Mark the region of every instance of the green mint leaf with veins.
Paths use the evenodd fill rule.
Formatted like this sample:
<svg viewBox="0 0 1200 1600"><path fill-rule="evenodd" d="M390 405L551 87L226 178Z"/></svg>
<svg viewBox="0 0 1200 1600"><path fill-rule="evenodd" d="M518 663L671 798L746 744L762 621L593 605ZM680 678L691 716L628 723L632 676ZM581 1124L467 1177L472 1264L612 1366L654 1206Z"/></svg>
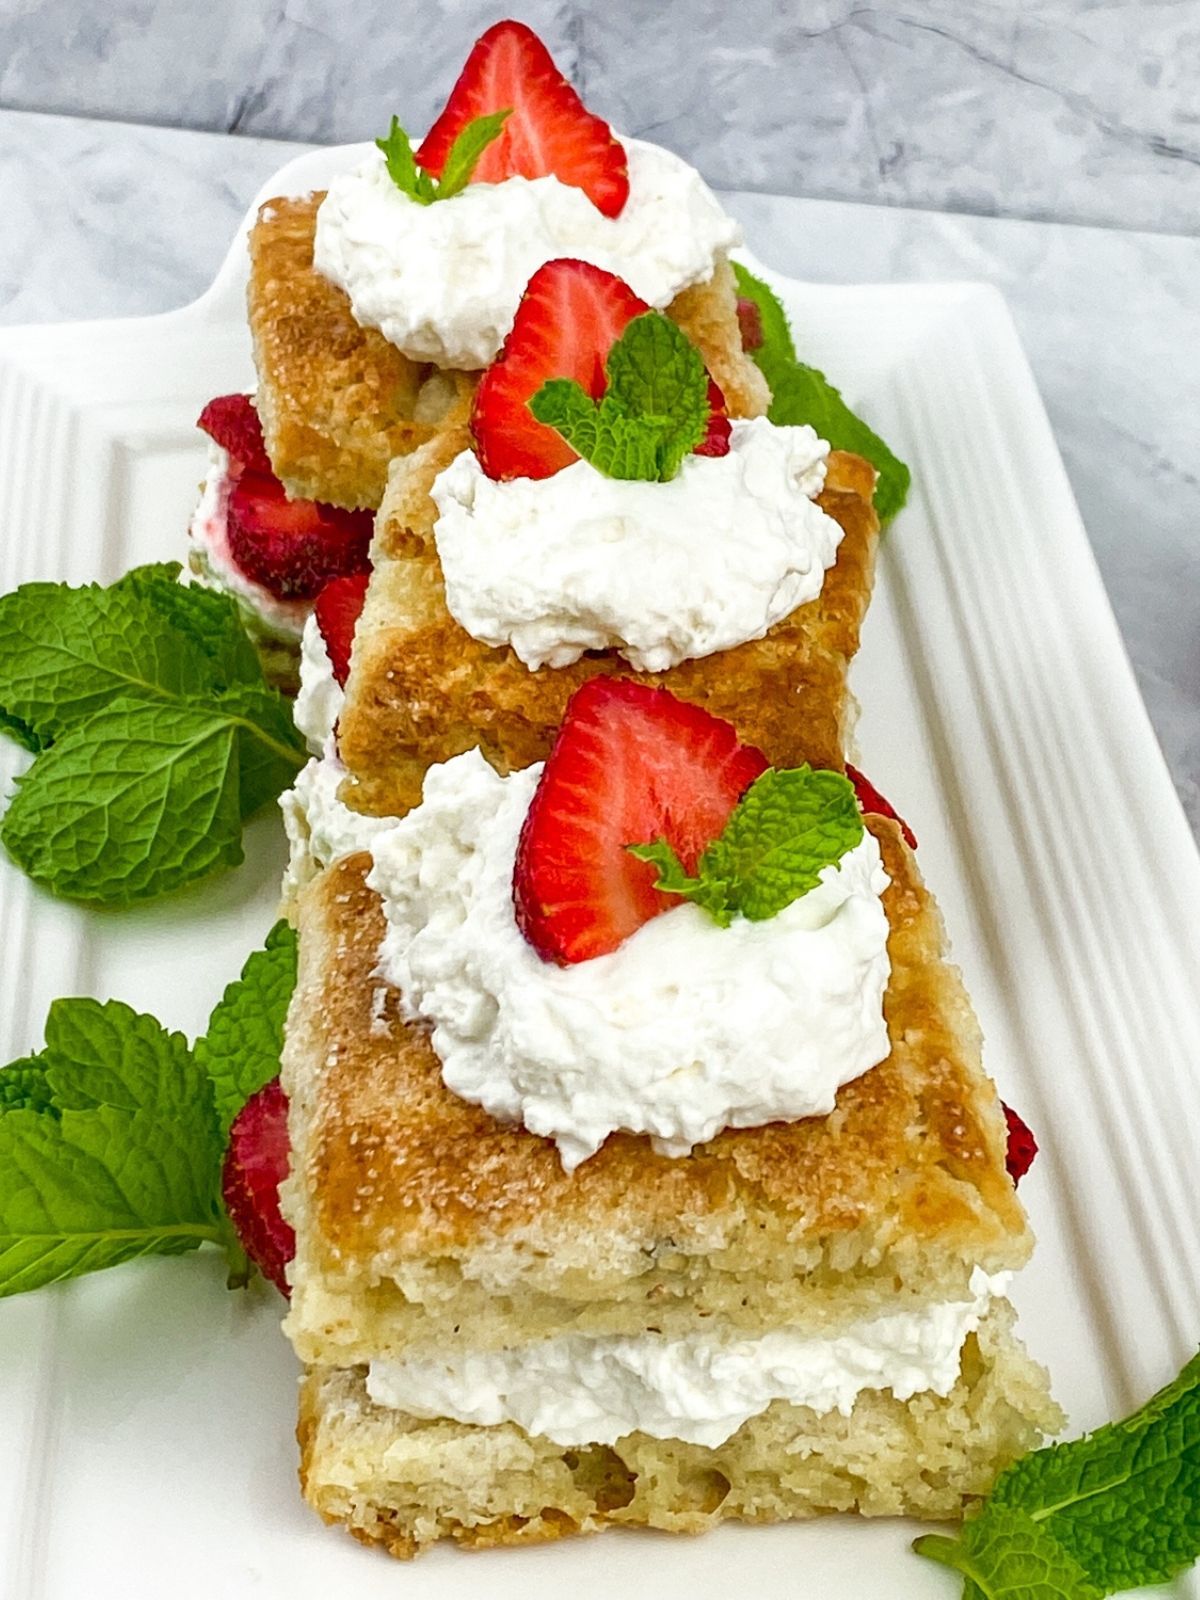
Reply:
<svg viewBox="0 0 1200 1600"><path fill-rule="evenodd" d="M44 1063L37 1057L29 1057L12 1063L0 1072L0 1116L9 1110L22 1109L55 1114L58 1109L46 1075Z"/></svg>
<svg viewBox="0 0 1200 1600"><path fill-rule="evenodd" d="M264 949L254 952L247 960L238 979L229 985L210 1018L206 1034L196 1042L194 1055L211 1082L223 1141L233 1120L248 1099L278 1074L286 1013L296 978L297 940L294 930L282 920L271 930Z"/></svg>
<svg viewBox="0 0 1200 1600"><path fill-rule="evenodd" d="M430 204L437 198L434 180L417 165L411 142L396 116L392 116L389 134L386 139L378 139L374 142L384 156L388 174L401 191L419 204Z"/></svg>
<svg viewBox="0 0 1200 1600"><path fill-rule="evenodd" d="M967 1522L957 1540L933 1534L915 1540L914 1550L928 1558L958 1570L966 1580L962 1600L1102 1600L1104 1591L1094 1585L1084 1570L1058 1542L1024 1512L1007 1508Z"/></svg>
<svg viewBox="0 0 1200 1600"><path fill-rule="evenodd" d="M388 174L397 187L410 198L423 205L452 198L468 185L481 156L501 133L512 109L508 108L473 119L461 130L448 152L439 182L420 167L408 136L397 118L393 115L388 137L374 141L384 156Z"/></svg>
<svg viewBox="0 0 1200 1600"><path fill-rule="evenodd" d="M118 1002L56 1001L47 1022L45 1050L37 1058L58 1114L47 1115L30 1105L0 1113L0 1297L148 1255L183 1253L207 1241L229 1245L232 1237L220 1203L221 1142L211 1086L182 1038Z"/></svg>
<svg viewBox="0 0 1200 1600"><path fill-rule="evenodd" d="M43 743L29 724L19 717L0 708L0 733L10 738L30 752L36 753L43 747Z"/></svg>
<svg viewBox="0 0 1200 1600"><path fill-rule="evenodd" d="M985 1596L1039 1597L1063 1594L1083 1600L1170 1581L1200 1557L1200 1359L1197 1355L1184 1368L1177 1379L1126 1420L1104 1426L1078 1440L1049 1447L1022 1458L999 1476L989 1501L953 1540L931 1535L915 1542L917 1553L956 1567L969 1577L964 1600ZM1046 1563L1043 1587L1031 1587L1032 1560ZM1073 1587L1052 1588L1047 1584L1069 1580Z"/></svg>
<svg viewBox="0 0 1200 1600"><path fill-rule="evenodd" d="M547 381L529 403L535 419L556 429L575 452L608 477L660 481L663 429L654 421L624 415L606 399L597 404L575 380L557 379Z"/></svg>
<svg viewBox="0 0 1200 1600"><path fill-rule="evenodd" d="M735 261L734 268L739 295L750 300L759 308L763 329L762 346L749 352L770 384L773 398L768 414L771 421L781 425L809 425L834 448L853 452L870 461L878 473L874 501L881 523L889 522L905 504L911 480L909 468L896 457L884 441L846 404L838 390L817 369L798 361L784 308L768 285Z"/></svg>
<svg viewBox="0 0 1200 1600"><path fill-rule="evenodd" d="M294 724L290 704L268 685L235 687L216 697L211 704L212 711L230 719L236 731L240 811L242 819L248 819L265 804L274 800L293 780L307 758L307 750Z"/></svg>
<svg viewBox="0 0 1200 1600"><path fill-rule="evenodd" d="M29 728L43 746L123 694L163 702L204 693L213 683L211 660L194 640L183 634L133 587L124 581L106 589L94 584L78 588L46 583L27 584L0 599L0 709Z"/></svg>
<svg viewBox="0 0 1200 1600"><path fill-rule="evenodd" d="M528 403L535 420L556 429L575 452L611 478L668 481L676 475L684 458L704 439L710 416L707 375L701 356L679 328L661 313L650 311L632 319L610 351L605 365L607 388L597 402L573 379L554 378L544 383Z"/></svg>
<svg viewBox="0 0 1200 1600"><path fill-rule="evenodd" d="M836 863L863 838L864 826L852 785L844 775L802 767L795 769L770 769L756 779L734 810L721 835L702 853L695 877L689 877L665 839L629 847L632 854L659 867L658 889L685 896L704 908L722 926L728 926L736 914L755 921L771 918L817 885L823 868Z"/></svg>
<svg viewBox="0 0 1200 1600"><path fill-rule="evenodd" d="M251 721L247 690L223 703L188 705L121 698L66 733L17 780L16 792L0 825L0 839L18 866L55 894L89 903L126 904L150 898L242 860L241 825L244 816L269 794L281 775L293 775L303 763L301 751L281 742L278 729L261 729Z"/></svg>
<svg viewBox="0 0 1200 1600"><path fill-rule="evenodd" d="M242 623L238 605L229 595L195 584L183 584L178 581L181 570L179 563L164 563L137 567L122 577L114 587L129 590L140 596L178 632L203 651L209 662L212 687L223 690L241 685L259 686L265 683L261 661Z"/></svg>
<svg viewBox="0 0 1200 1600"><path fill-rule="evenodd" d="M434 197L438 200L446 200L457 194L470 182L476 166L483 153L500 135L512 108L507 108L474 119L465 126L456 137L447 155Z"/></svg>
<svg viewBox="0 0 1200 1600"><path fill-rule="evenodd" d="M40 754L22 777L0 825L0 839L18 866L53 893L93 903L124 904L163 893L242 860L241 823L290 783L306 758L287 703L267 682L230 598L177 584L177 565L137 568L109 587L32 584L0 599L0 631L7 645L0 661L0 707Z"/></svg>
<svg viewBox="0 0 1200 1600"><path fill-rule="evenodd" d="M47 1018L44 1050L0 1070L0 1298L143 1256L184 1253L208 1242L224 1248L230 1263L230 1286L246 1281L252 1272L225 1213L221 1196L222 1164L229 1126L246 1099L278 1073L284 1019L296 972L296 934L283 923L276 926L213 1011L207 1034L190 1049L185 1039L122 1003L77 999L55 1001Z"/></svg>
<svg viewBox="0 0 1200 1600"><path fill-rule="evenodd" d="M1018 1461L998 1479L988 1508L1022 1508L1059 1541L1105 1592L1166 1582L1200 1556L1200 1359L1197 1355L1185 1367L1177 1379L1124 1422L1105 1425L1081 1440L1050 1447Z"/></svg>

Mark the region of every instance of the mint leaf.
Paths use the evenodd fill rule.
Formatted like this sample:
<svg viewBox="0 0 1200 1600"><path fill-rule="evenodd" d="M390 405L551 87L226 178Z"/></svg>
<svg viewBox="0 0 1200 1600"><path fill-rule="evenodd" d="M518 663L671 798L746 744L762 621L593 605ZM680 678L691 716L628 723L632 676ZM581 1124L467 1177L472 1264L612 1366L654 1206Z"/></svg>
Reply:
<svg viewBox="0 0 1200 1600"><path fill-rule="evenodd" d="M37 1057L29 1057L12 1063L0 1072L0 1114L15 1109L28 1109L38 1112L56 1113L55 1099L46 1076L44 1063Z"/></svg>
<svg viewBox="0 0 1200 1600"><path fill-rule="evenodd" d="M487 148L501 133L512 108L507 108L474 119L464 126L452 144L446 158L434 198L440 200L452 198L469 183L479 159Z"/></svg>
<svg viewBox="0 0 1200 1600"><path fill-rule="evenodd" d="M507 108L474 119L465 125L456 137L447 154L440 181L436 181L419 164L407 134L396 117L392 117L390 130L386 139L376 139L375 144L384 156L388 173L397 188L419 204L426 205L455 196L470 182L480 157L501 133L512 109Z"/></svg>
<svg viewBox="0 0 1200 1600"><path fill-rule="evenodd" d="M768 285L735 261L734 268L739 296L752 300L759 310L763 328L763 343L749 352L772 388L773 399L768 414L771 421L781 425L809 425L834 448L857 453L872 463L878 474L874 502L881 523L890 521L905 504L912 477L907 466L895 456L881 438L847 406L839 391L816 369L798 361L784 308Z"/></svg>
<svg viewBox="0 0 1200 1600"><path fill-rule="evenodd" d="M0 734L5 734L26 749L35 753L42 748L42 742L29 724L13 714L0 708Z"/></svg>
<svg viewBox="0 0 1200 1600"><path fill-rule="evenodd" d="M606 475L616 479L660 480L663 431L655 421L624 415L605 400L597 404L574 379L553 379L545 382L529 403L535 419L556 429L576 453Z"/></svg>
<svg viewBox="0 0 1200 1600"><path fill-rule="evenodd" d="M135 568L121 578L115 587L126 588L142 597L174 630L190 639L209 658L212 687L223 690L239 685L257 686L265 683L261 660L243 624L237 603L227 594L195 584L179 583L180 563L162 563Z"/></svg>
<svg viewBox="0 0 1200 1600"><path fill-rule="evenodd" d="M420 204L430 204L437 197L433 180L417 166L411 143L397 117L393 116L389 133L386 139L376 139L375 144L384 156L388 174L401 191Z"/></svg>
<svg viewBox="0 0 1200 1600"><path fill-rule="evenodd" d="M225 1243L230 1236L219 1199L221 1144L210 1085L181 1038L119 1003L69 1000L55 1003L47 1023L47 1048L36 1058L60 1115L46 1115L29 1105L0 1114L0 1298L148 1254L179 1254L206 1242Z"/></svg>
<svg viewBox="0 0 1200 1600"><path fill-rule="evenodd" d="M290 704L272 687L261 685L236 687L216 697L210 706L213 712L228 718L236 729L240 810L242 819L249 818L263 805L276 799L291 783L307 758L308 752L294 724Z"/></svg>
<svg viewBox="0 0 1200 1600"><path fill-rule="evenodd" d="M106 589L94 584L75 589L61 584L31 583L0 599L0 637L5 641L0 657L0 709L27 727L43 745L123 694L159 701L201 694L213 679L207 655L190 639L183 635L133 588L116 584Z"/></svg>
<svg viewBox="0 0 1200 1600"><path fill-rule="evenodd" d="M703 907L722 926L728 926L736 914L754 921L770 919L819 883L822 869L837 862L862 839L864 828L851 782L840 773L813 770L806 765L796 769L767 769L751 786L736 807L720 836L703 852L695 877L689 877L665 839L629 847L631 853L660 867L659 889L683 895Z"/></svg>
<svg viewBox="0 0 1200 1600"><path fill-rule="evenodd" d="M1200 1557L1200 1356L1195 1356L1176 1379L1125 1421L1109 1424L1076 1441L1051 1446L1021 1459L1001 1474L982 1513L965 1524L956 1540L931 1535L914 1542L918 1553L956 1568L969 1577L963 1600L995 1596L1035 1600L1061 1595L1086 1600L1171 1580Z"/></svg>
<svg viewBox="0 0 1200 1600"><path fill-rule="evenodd" d="M1166 1582L1200 1556L1200 1355L1187 1363L1178 1378L1125 1421L1106 1425L1085 1438L1042 1450L1015 1463L997 1481L986 1515L1003 1508L1021 1508L1048 1530L1105 1592Z"/></svg>
<svg viewBox="0 0 1200 1600"><path fill-rule="evenodd" d="M232 1121L248 1099L278 1074L286 1015L296 976L297 942L295 931L282 920L271 930L264 949L253 953L243 967L240 978L229 985L210 1018L206 1034L195 1045L195 1058L211 1081L223 1141Z"/></svg>
<svg viewBox="0 0 1200 1600"><path fill-rule="evenodd" d="M597 402L573 379L548 379L528 402L535 420L556 429L575 452L611 478L667 481L675 476L685 456L703 441L709 422L708 378L700 355L679 328L661 313L651 311L634 318L610 350L606 364L606 391Z"/></svg>
<svg viewBox="0 0 1200 1600"><path fill-rule="evenodd" d="M967 1522L957 1540L934 1534L917 1539L912 1548L925 1557L958 1570L967 1580L963 1600L1102 1600L1103 1592L1090 1581L1086 1572L1060 1544L1024 1512L1008 1508Z"/></svg>
<svg viewBox="0 0 1200 1600"><path fill-rule="evenodd" d="M232 866L242 861L239 753L243 727L218 709L120 699L59 739L17 783L16 792L0 826L0 839L17 865L35 881L65 898L94 903L129 904L190 882L221 866Z"/></svg>
<svg viewBox="0 0 1200 1600"><path fill-rule="evenodd" d="M31 584L0 600L0 625L7 647L0 660L0 702L41 751L29 771L18 779L14 797L0 825L0 838L17 864L44 887L72 899L120 904L151 897L241 860L241 822L291 783L306 754L285 700L265 683L259 662L229 597L177 584L178 566L167 564L136 569L110 587Z"/></svg>

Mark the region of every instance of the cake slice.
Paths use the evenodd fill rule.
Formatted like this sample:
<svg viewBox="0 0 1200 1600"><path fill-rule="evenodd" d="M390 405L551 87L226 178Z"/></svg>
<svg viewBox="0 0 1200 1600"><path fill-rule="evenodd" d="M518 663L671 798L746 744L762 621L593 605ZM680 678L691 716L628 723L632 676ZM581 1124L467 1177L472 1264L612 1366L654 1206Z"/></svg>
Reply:
<svg viewBox="0 0 1200 1600"><path fill-rule="evenodd" d="M870 594L879 524L873 505L875 470L858 456L829 451L812 430L739 417L687 343L619 280L581 262L550 261L531 280L501 355L481 381L471 418L394 462L372 549L374 573L357 633L339 730L339 750L353 780L344 796L357 810L399 815L416 803L427 767L477 745L501 772L543 758L574 690L596 674L634 675L737 722L744 736L779 764L839 765L851 714L845 679ZM581 459L555 427L535 418L531 408L548 392L573 386L582 405L610 404L602 373L626 371L639 338L667 372L690 359L700 398L708 381L709 420L693 424L696 443L663 480ZM584 400L581 383L601 398Z"/></svg>
<svg viewBox="0 0 1200 1600"><path fill-rule="evenodd" d="M352 508L379 505L390 459L409 452L459 418L478 374L497 354L527 281L544 261L570 255L631 277L643 298L676 319L700 349L735 416L766 411L766 382L742 350L729 252L741 232L694 169L668 150L619 137L581 102L531 28L508 19L492 26L476 42L440 116L415 152L395 117L390 134L321 193L272 199L263 206L250 236L249 314L266 442L274 469L292 494Z"/></svg>
<svg viewBox="0 0 1200 1600"><path fill-rule="evenodd" d="M466 420L480 369L456 370L409 358L378 331L355 322L348 295L313 267L313 242L323 191L296 198L278 197L264 202L250 236L249 323L258 378L257 404L273 469L293 495L351 508L378 506L384 496L390 463ZM665 309L701 351L734 416L765 414L770 395L760 372L741 347L735 280L727 258L721 257L708 280L681 290Z"/></svg>
<svg viewBox="0 0 1200 1600"><path fill-rule="evenodd" d="M1043 1374L1016 1342L1002 1277L1026 1261L1032 1237L1005 1167L1005 1116L980 1063L978 1029L957 973L944 959L942 924L896 821L867 818L891 882L884 896L891 973L883 1003L890 1054L840 1090L831 1114L722 1132L681 1159L655 1153L646 1138L618 1132L568 1174L552 1141L501 1121L447 1089L427 1028L404 1021L399 994L378 973L384 918L361 855L338 862L305 890L300 911L301 963L284 1060L295 1159L284 1202L298 1235L287 1330L308 1370L300 1407L301 1478L307 1500L326 1518L405 1557L442 1537L477 1546L538 1540L615 1524L697 1531L730 1517L759 1522L836 1510L952 1517L1058 1420ZM759 1373L779 1335L821 1349L864 1350L866 1381L841 1405L796 1403L756 1381L748 1415L731 1429L668 1426L564 1442L514 1419L542 1415L527 1395L577 1391L582 1370L602 1397L614 1374L682 1357L685 1378L713 1373L713 1351L741 1350ZM950 1330L937 1393L919 1375L930 1347ZM495 1416L497 1382L511 1390L513 1416ZM460 1416L436 1412L450 1393Z"/></svg>

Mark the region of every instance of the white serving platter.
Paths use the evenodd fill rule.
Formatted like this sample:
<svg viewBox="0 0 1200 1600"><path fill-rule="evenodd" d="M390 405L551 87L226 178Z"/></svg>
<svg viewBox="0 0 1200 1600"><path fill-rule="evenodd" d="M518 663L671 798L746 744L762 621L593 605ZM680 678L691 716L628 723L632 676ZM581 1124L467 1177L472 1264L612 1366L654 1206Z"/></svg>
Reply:
<svg viewBox="0 0 1200 1600"><path fill-rule="evenodd" d="M913 499L884 541L878 587L855 672L862 766L912 823L988 1037L991 1072L1040 1135L1043 1154L1023 1188L1041 1244L1015 1291L1024 1333L1079 1432L1130 1408L1174 1374L1200 1341L1200 1247L1193 1176L1200 1144L1200 862L1140 700L1035 386L1001 297L979 284L818 287L770 274L791 313L805 357L826 369L914 467ZM300 1502L295 1483L295 1362L278 1329L281 1302L265 1288L230 1296L216 1255L139 1264L0 1305L0 1597L4 1600L242 1600L254 1596L520 1600L754 1594L764 1600L917 1600L958 1594L955 1578L907 1553L914 1524L837 1519L768 1529L725 1528L700 1540L620 1533L517 1552L437 1552L405 1569L323 1527ZM0 331L0 593L27 579L110 580L135 562L179 557L205 454L193 423L204 401L253 377L244 318L244 226L211 290L168 316ZM116 996L192 1034L273 920L283 837L271 817L252 826L242 869L158 907L104 915L54 903L0 862L0 1062L37 1046L48 1002L62 994ZM267 184L262 196L319 187L358 152L344 149L302 155ZM21 760L2 740L0 779ZM1194 1578L1172 1592L1200 1597ZM751 241L771 261L770 237Z"/></svg>

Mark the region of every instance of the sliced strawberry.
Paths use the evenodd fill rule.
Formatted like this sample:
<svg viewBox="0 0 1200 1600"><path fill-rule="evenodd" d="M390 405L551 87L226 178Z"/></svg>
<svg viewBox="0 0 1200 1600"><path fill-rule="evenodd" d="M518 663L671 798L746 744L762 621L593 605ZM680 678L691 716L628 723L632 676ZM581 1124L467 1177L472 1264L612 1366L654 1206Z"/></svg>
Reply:
<svg viewBox="0 0 1200 1600"><path fill-rule="evenodd" d="M536 421L527 403L549 378L574 378L597 401L606 388L605 364L610 350L631 320L651 309L618 276L581 260L559 259L543 264L530 279L501 352L482 376L474 398L471 426L476 452L484 472L492 479L547 478L579 458L556 430ZM713 409L709 430L697 453L724 454L728 448L729 427L723 393L710 377L708 390Z"/></svg>
<svg viewBox="0 0 1200 1600"><path fill-rule="evenodd" d="M471 423L476 452L484 472L493 479L546 478L579 458L557 431L534 420L527 403L549 378L575 378L595 400L602 396L606 384L604 368L608 352L632 319L650 309L619 277L583 261L561 259L543 264L529 281L516 312L513 325L495 362L484 372L475 395Z"/></svg>
<svg viewBox="0 0 1200 1600"><path fill-rule="evenodd" d="M277 479L256 473L244 473L236 482L229 497L227 526L229 553L240 571L280 599L312 599L330 579L368 569L374 514L368 510L349 511L318 502L290 499Z"/></svg>
<svg viewBox="0 0 1200 1600"><path fill-rule="evenodd" d="M231 1126L222 1172L222 1193L229 1216L247 1256L286 1297L291 1295L284 1271L295 1252L295 1232L281 1215L278 1188L288 1172L290 1149L287 1121L288 1103L277 1077L250 1098Z"/></svg>
<svg viewBox="0 0 1200 1600"><path fill-rule="evenodd" d="M725 456L729 451L731 435L731 423L727 413L724 394L711 375L708 381L708 398L711 409L707 432L701 442L694 447L694 454L711 457Z"/></svg>
<svg viewBox="0 0 1200 1600"><path fill-rule="evenodd" d="M260 420L252 399L247 394L235 393L215 398L206 405L196 424L228 453L235 476L245 471L271 475L273 470L265 449Z"/></svg>
<svg viewBox="0 0 1200 1600"><path fill-rule="evenodd" d="M531 179L550 176L583 190L605 216L618 216L629 195L627 153L604 120L588 112L576 92L558 70L545 45L527 25L510 19L494 24L477 40L443 110L417 151L418 163L434 176L440 176L454 139L475 118L502 110L511 110L501 133L484 152L474 170L471 182L498 183L514 175Z"/></svg>
<svg viewBox="0 0 1200 1600"><path fill-rule="evenodd" d="M913 851L918 847L917 838L909 826L886 799L859 770L847 763L846 773L852 783L860 808L863 812L887 817L899 823L905 841Z"/></svg>
<svg viewBox="0 0 1200 1600"><path fill-rule="evenodd" d="M739 297L737 301L737 315L742 346L744 350L751 351L761 348L764 342L764 332L761 311L757 303L746 297Z"/></svg>
<svg viewBox="0 0 1200 1600"><path fill-rule="evenodd" d="M758 749L740 744L732 725L666 691L616 679L593 678L572 696L523 826L514 869L514 898L517 920L526 937L544 959L566 965L608 953L650 919L680 901L653 888L658 869L632 856L625 846L666 838L690 872L707 845L719 835L742 794L768 764Z"/></svg>
<svg viewBox="0 0 1200 1600"><path fill-rule="evenodd" d="M1003 1108L1006 1118L1008 1133L1006 1164L1007 1170L1015 1186L1028 1171L1038 1152L1038 1142L1029 1127L1017 1113L1005 1104Z"/></svg>
<svg viewBox="0 0 1200 1600"><path fill-rule="evenodd" d="M364 605L370 574L366 571L334 579L323 587L317 596L314 609L317 625L324 641L336 681L344 687L348 677L354 632Z"/></svg>

